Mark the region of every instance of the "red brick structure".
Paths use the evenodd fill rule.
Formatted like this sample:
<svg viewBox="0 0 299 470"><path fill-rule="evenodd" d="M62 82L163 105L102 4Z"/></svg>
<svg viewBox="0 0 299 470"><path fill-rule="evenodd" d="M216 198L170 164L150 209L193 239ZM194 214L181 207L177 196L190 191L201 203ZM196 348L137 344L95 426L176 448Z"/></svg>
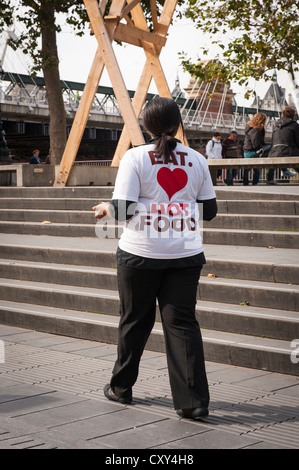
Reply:
<svg viewBox="0 0 299 470"><path fill-rule="evenodd" d="M196 99L196 104L200 106L200 111L204 112L207 111L213 113L218 113L221 106L223 106L222 113L231 115L233 114L232 107L234 103L234 99L235 93L227 86L223 83L217 82L217 79L215 79L209 84L206 82L201 82L199 81L196 85L196 78L192 77L191 78L187 88L184 88L190 101L191 100ZM224 99L224 103L222 102Z"/></svg>

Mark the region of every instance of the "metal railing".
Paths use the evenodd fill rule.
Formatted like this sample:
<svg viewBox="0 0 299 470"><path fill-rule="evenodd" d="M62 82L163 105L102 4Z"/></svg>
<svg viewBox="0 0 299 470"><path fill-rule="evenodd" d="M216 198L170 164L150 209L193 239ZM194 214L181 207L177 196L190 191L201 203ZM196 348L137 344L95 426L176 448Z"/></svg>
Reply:
<svg viewBox="0 0 299 470"><path fill-rule="evenodd" d="M250 117L243 113L226 114L217 112L208 112L204 110L199 111L182 107L182 116L183 122L186 128L194 126L200 129L204 127L208 127L214 129L223 128L227 128L228 131L234 129L244 129ZM48 108L47 98L45 89L37 86L28 87L12 86L12 84L4 88L2 83L2 88L0 88L0 102L3 103L28 106L28 112L33 112L33 107L39 107ZM96 95L91 108L91 113L103 115L109 115L121 117L119 106L114 96L110 94ZM67 114L75 114L79 103L75 98L74 91L66 87L63 92L63 96L65 108ZM266 131L271 132L274 118L270 118L266 127Z"/></svg>
<svg viewBox="0 0 299 470"><path fill-rule="evenodd" d="M75 161L74 164L76 166L84 165L91 166L111 166L112 160L90 160L84 161Z"/></svg>
<svg viewBox="0 0 299 470"><path fill-rule="evenodd" d="M183 122L186 127L196 126L201 129L205 126L210 127L216 130L223 127L229 130L233 130L244 129L247 123L250 121L251 117L244 114L235 113L233 114L223 114L215 113L211 112L199 111L183 109L182 112L182 116ZM269 119L266 126L266 131L271 132L273 124L273 119Z"/></svg>
<svg viewBox="0 0 299 470"><path fill-rule="evenodd" d="M112 164L112 160L89 160L85 161L75 161L74 164L76 166L84 165L93 166L97 166L99 167L104 166L108 167ZM288 182L289 178L281 175L281 169L277 167L274 171L274 181ZM260 168L260 182L266 182L268 169L264 168ZM243 174L244 170L238 169L237 171L237 175L234 181L237 183L242 183L243 179ZM219 179L223 181L226 177L226 169L222 169L222 175ZM253 177L253 169L249 169L248 177L251 181Z"/></svg>

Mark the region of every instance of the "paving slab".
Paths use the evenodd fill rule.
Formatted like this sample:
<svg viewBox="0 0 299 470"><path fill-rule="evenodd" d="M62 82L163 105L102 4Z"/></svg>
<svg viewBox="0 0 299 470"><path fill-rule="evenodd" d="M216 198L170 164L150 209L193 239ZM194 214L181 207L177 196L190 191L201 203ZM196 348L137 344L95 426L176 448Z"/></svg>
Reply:
<svg viewBox="0 0 299 470"><path fill-rule="evenodd" d="M108 401L103 395L102 386L109 381L116 352L115 345L46 334L43 338L37 332L1 325L0 330L0 339L5 345L5 362L0 365L0 410L1 414L0 449L27 448L66 448L102 449L103 455L111 455L111 448L116 456L129 449L136 455L143 450L148 452L147 456L158 455L163 449L176 450L178 456L186 448L191 459L197 460L196 449L299 449L299 381L297 377L210 362L206 364L211 397L210 415L202 421L193 421L179 418L173 409L165 354L147 351L142 359L139 376L134 388L133 405L127 406Z"/></svg>
<svg viewBox="0 0 299 470"><path fill-rule="evenodd" d="M214 429L204 433L197 435L188 437L174 441L166 443L162 446L156 446L155 449L202 449L235 449L246 448L254 446L260 443L261 441L254 439L249 438L245 436L236 436L236 435Z"/></svg>
<svg viewBox="0 0 299 470"><path fill-rule="evenodd" d="M124 449L128 448L143 449L145 441L147 448L153 449L157 446L165 448L174 441L176 445L174 448L179 448L180 442L188 439L192 436L197 441L202 441L202 433L210 433L210 430L203 425L199 424L195 425L185 420L175 421L171 419L165 419L160 421L147 424L128 429L121 432L116 432L112 435L107 435L93 439L95 443L106 444L118 449Z"/></svg>

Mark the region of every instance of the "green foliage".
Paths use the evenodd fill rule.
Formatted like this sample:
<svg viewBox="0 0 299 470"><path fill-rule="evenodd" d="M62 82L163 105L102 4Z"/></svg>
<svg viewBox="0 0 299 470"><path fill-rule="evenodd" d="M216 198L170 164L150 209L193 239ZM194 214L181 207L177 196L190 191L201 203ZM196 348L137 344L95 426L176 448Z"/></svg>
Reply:
<svg viewBox="0 0 299 470"><path fill-rule="evenodd" d="M221 48L222 52L215 56L213 61L207 63L201 62L195 64L183 51L180 55L183 67L192 74L206 80L210 80L216 76L223 81L234 81L242 85L248 86L248 78L269 80L273 78L267 73L274 70L286 70L294 77L294 72L298 71L299 57L299 0L189 0L185 13L186 17L191 18L195 23L197 28L211 37L211 44L216 44ZM201 61L208 53L208 47L201 47Z"/></svg>

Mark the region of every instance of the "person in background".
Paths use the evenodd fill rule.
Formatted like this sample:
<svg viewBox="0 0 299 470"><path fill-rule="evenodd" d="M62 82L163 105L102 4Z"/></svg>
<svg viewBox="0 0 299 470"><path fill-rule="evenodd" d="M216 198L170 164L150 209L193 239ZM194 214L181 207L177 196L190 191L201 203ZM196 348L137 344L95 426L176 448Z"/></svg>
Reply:
<svg viewBox="0 0 299 470"><path fill-rule="evenodd" d="M267 116L263 113L256 113L253 117L248 123L245 128L244 151L244 158L259 158L262 151L262 147L266 145L264 141L265 137L265 125L267 120ZM252 185L257 185L259 182L260 169L253 169L253 176ZM243 185L248 185L248 175L249 171L248 169L244 169Z"/></svg>
<svg viewBox="0 0 299 470"><path fill-rule="evenodd" d="M198 203L202 204L203 220L212 220L217 214L216 198L207 162L204 156L175 139L179 126L183 128L180 110L173 99L157 97L149 101L143 110L143 126L151 137L149 143L128 150L121 159L111 203L102 203L94 207L95 217L101 220L105 216L127 221L120 239L117 251L117 271L120 300L120 320L118 332L118 351L110 382L104 388L104 395L110 400L129 405L132 401L132 388L138 377L139 363L149 336L155 322L157 301L159 305L165 339L169 376L174 407L180 418L199 419L208 415L209 391L205 368L203 346L200 328L195 313L198 283L202 266L205 261L200 232Z"/></svg>
<svg viewBox="0 0 299 470"><path fill-rule="evenodd" d="M215 132L211 140L209 140L206 146L205 153L206 158L209 159L222 159L222 151L221 136L220 132ZM217 178L219 178L222 174L222 169L218 169L217 172Z"/></svg>
<svg viewBox="0 0 299 470"><path fill-rule="evenodd" d="M237 134L237 132L236 131L232 131L228 137L222 142L222 158L237 158L238 156ZM225 180L224 178L224 183L229 186L229 185L233 185L233 180L237 175L237 170L235 169L227 169L226 172L227 176Z"/></svg>
<svg viewBox="0 0 299 470"><path fill-rule="evenodd" d="M50 154L48 154L45 159L45 164L51 164L51 161Z"/></svg>
<svg viewBox="0 0 299 470"><path fill-rule="evenodd" d="M272 147L268 157L298 156L299 156L299 124L294 120L295 116L295 109L288 106L282 111L282 117L274 123L272 137ZM272 185L278 184L274 180L274 169L269 169L267 176L267 184ZM292 177L297 174L288 168L284 168L281 171L281 176ZM299 172L299 168L295 168L297 172Z"/></svg>
<svg viewBox="0 0 299 470"><path fill-rule="evenodd" d="M32 155L29 160L29 164L39 164L41 163L40 156L39 158L40 151L38 150L34 150L32 154Z"/></svg>
<svg viewBox="0 0 299 470"><path fill-rule="evenodd" d="M79 105L80 100L80 96L78 91L77 91L74 96L74 98L75 108L77 109Z"/></svg>

